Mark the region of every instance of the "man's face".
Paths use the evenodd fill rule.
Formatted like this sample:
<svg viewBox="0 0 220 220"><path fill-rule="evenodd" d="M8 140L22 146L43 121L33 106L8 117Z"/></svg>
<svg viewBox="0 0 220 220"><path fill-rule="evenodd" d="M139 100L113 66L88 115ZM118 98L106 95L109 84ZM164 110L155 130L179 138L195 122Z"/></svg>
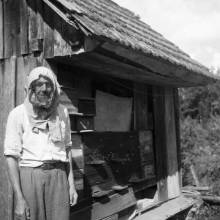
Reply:
<svg viewBox="0 0 220 220"><path fill-rule="evenodd" d="M47 105L48 101L52 100L51 99L52 93L53 95L53 89L54 91L53 85L50 79L42 76L40 76L38 80L34 81L32 85L32 88L35 94L37 99L41 104L42 105Z"/></svg>

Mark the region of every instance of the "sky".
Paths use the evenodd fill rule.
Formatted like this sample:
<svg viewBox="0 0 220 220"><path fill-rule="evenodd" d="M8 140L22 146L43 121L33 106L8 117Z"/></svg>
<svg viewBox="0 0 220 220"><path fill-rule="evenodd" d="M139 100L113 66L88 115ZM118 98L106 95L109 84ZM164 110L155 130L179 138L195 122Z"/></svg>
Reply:
<svg viewBox="0 0 220 220"><path fill-rule="evenodd" d="M215 69L220 68L220 0L113 0L118 4L131 10L136 14L140 16L140 19L149 25L155 30L162 34L166 38L174 43L185 52L189 54L193 58L209 68Z"/></svg>

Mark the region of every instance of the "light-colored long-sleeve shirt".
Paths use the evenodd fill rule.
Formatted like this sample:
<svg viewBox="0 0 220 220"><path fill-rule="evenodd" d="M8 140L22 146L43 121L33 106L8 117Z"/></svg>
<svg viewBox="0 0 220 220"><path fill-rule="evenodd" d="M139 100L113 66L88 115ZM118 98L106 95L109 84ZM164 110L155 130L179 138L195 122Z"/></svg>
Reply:
<svg viewBox="0 0 220 220"><path fill-rule="evenodd" d="M55 160L57 161L68 162L66 151L66 147L72 146L71 137L70 122L68 112L66 108L62 105L59 105L58 109L59 115L61 134L61 140L57 142L54 142L51 140L49 132L46 130L40 130L40 128L38 132L33 132L31 126L29 122L27 113L24 105L22 104L12 110L9 114L7 123L6 128L5 140L4 145L4 155L9 156L13 156L19 158L19 165L21 166L36 167L41 165L45 161L51 161Z"/></svg>

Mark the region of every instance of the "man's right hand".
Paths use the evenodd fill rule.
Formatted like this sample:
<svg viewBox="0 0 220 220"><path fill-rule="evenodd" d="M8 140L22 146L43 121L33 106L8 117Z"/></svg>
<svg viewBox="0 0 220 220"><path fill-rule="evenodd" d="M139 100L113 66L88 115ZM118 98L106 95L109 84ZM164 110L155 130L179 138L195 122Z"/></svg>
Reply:
<svg viewBox="0 0 220 220"><path fill-rule="evenodd" d="M26 201L22 198L23 199L19 199L16 201L15 208L15 215L19 218L24 218L26 220L30 220L30 209Z"/></svg>

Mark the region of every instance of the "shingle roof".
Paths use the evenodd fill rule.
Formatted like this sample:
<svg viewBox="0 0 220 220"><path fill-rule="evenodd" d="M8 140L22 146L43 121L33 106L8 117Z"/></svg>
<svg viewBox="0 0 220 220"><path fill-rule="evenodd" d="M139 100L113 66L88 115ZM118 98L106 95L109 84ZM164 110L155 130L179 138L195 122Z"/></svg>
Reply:
<svg viewBox="0 0 220 220"><path fill-rule="evenodd" d="M155 31L147 24L143 22L132 12L122 7L110 0L56 0L56 2L63 6L68 13L70 18L74 19L86 32L86 33L99 38L106 38L126 47L143 52L145 54L161 58L172 63L183 67L194 72L210 76L212 75L207 68L196 61L190 58L190 56L184 52L174 44L166 39L159 33Z"/></svg>

